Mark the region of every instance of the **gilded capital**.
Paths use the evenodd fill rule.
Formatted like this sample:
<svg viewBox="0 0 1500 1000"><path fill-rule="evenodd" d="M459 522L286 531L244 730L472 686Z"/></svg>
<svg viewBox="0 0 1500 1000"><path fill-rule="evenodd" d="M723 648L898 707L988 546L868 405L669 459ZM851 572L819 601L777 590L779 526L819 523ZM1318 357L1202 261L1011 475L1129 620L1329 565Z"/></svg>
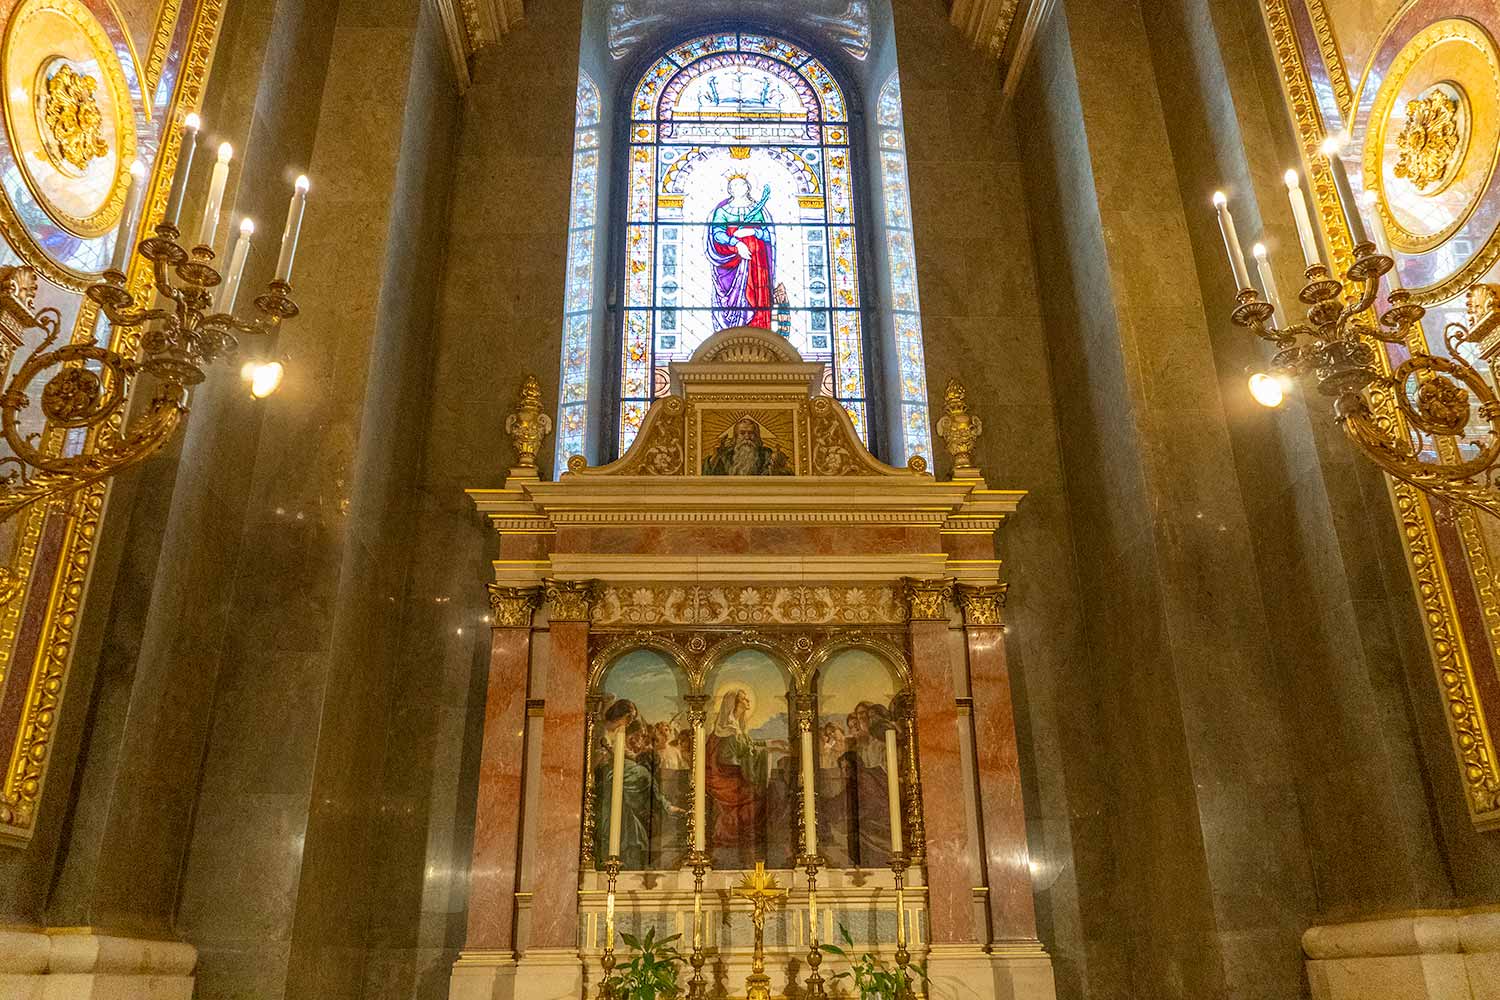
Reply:
<svg viewBox="0 0 1500 1000"><path fill-rule="evenodd" d="M975 468L973 450L982 432L982 420L969 411L965 386L955 378L950 378L945 389L944 400L944 416L939 419L936 432L944 442L953 461L955 470Z"/></svg>
<svg viewBox="0 0 1500 1000"><path fill-rule="evenodd" d="M913 621L948 621L947 600L953 594L953 582L947 579L925 580L907 577L903 579L904 596L909 608L909 619Z"/></svg>
<svg viewBox="0 0 1500 1000"><path fill-rule="evenodd" d="M598 595L598 585L596 581L567 581L548 579L544 581L545 597L550 606L550 618L554 621L589 621L591 607Z"/></svg>
<svg viewBox="0 0 1500 1000"><path fill-rule="evenodd" d="M956 588L957 597L963 611L965 626L1003 626L1002 610L1006 603L1008 584L988 585L971 585L959 584Z"/></svg>
<svg viewBox="0 0 1500 1000"><path fill-rule="evenodd" d="M524 378L518 394L516 408L507 418L505 426L517 453L517 468L534 468L542 440L552 429L552 419L543 411L540 383L534 375L528 374Z"/></svg>
<svg viewBox="0 0 1500 1000"><path fill-rule="evenodd" d="M533 613L542 601L542 587L509 587L488 583L487 588L492 614L492 626L499 628L527 628L531 626Z"/></svg>

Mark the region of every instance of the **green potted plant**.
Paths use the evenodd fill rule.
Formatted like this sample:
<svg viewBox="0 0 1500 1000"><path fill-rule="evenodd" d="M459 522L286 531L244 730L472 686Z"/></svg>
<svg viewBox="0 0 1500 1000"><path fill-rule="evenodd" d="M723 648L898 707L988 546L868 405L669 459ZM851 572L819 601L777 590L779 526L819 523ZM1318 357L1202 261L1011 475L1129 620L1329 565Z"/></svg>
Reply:
<svg viewBox="0 0 1500 1000"><path fill-rule="evenodd" d="M678 967L686 961L673 944L681 937L677 934L657 940L654 929L649 927L643 939L621 931L620 938L635 954L604 984L609 996L617 1000L656 1000L660 997L676 997L678 993Z"/></svg>
<svg viewBox="0 0 1500 1000"><path fill-rule="evenodd" d="M848 963L850 968L835 974L828 979L831 984L843 979L849 979L862 1000L904 1000L914 995L914 985L920 983L926 986L929 982L924 964L916 963L891 968L881 959L868 952L863 953L856 959L850 957L854 944L846 928L840 923L839 934L847 948L832 944L822 944L821 950Z"/></svg>

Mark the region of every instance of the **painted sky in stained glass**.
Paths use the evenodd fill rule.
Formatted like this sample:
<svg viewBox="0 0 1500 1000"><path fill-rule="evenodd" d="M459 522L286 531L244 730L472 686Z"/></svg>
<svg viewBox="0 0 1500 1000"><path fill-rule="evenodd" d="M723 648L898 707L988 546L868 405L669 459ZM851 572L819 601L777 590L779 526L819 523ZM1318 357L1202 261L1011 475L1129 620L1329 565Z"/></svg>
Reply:
<svg viewBox="0 0 1500 1000"><path fill-rule="evenodd" d="M563 470L570 456L584 454L588 438L588 393L590 378L593 300L598 212L600 92L588 74L580 71L577 90L567 268L565 290L559 408L555 454L555 469Z"/></svg>

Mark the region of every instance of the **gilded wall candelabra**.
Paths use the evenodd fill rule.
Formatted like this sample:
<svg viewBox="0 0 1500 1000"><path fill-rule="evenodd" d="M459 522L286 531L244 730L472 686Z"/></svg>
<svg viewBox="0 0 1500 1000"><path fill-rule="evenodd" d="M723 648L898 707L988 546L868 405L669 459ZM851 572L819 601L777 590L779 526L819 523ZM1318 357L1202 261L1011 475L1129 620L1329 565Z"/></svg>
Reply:
<svg viewBox="0 0 1500 1000"><path fill-rule="evenodd" d="M196 114L183 120L182 140L162 222L136 248L152 269L149 292L141 300L130 290L126 273L147 171L141 163L132 164L110 265L85 293L117 330L131 330L139 350L128 354L88 341L57 345L62 333L60 312L53 307L36 308L38 274L28 266L0 268L0 431L9 450L0 465L10 467L0 483L0 522L38 500L61 497L136 465L161 449L187 414L191 390L203 381L209 364L236 351L238 335L269 334L298 313L289 281L309 185L306 176L296 179L274 279L256 301L254 318L236 317L234 306L254 226L243 219L227 276L214 267L216 239L232 150L227 142L220 146L193 246L183 245L179 223L200 128ZM149 405L126 428L124 411L133 383L144 374L155 385ZM280 362L247 367L254 396L268 395L281 380ZM62 450L33 428L44 424L47 431L84 431L79 450ZM30 329L42 332L40 341L11 376L9 367ZM36 416L30 393L41 383Z"/></svg>

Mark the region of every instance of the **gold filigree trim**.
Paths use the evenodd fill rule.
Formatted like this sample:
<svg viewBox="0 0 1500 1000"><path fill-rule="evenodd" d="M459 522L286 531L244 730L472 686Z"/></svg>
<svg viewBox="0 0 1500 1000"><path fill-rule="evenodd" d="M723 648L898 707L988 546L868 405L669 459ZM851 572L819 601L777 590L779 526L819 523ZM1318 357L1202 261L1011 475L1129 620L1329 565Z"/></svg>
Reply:
<svg viewBox="0 0 1500 1000"><path fill-rule="evenodd" d="M1325 67L1328 73L1336 102L1346 124L1354 117L1356 98L1332 21L1322 0L1305 0L1307 10Z"/></svg>
<svg viewBox="0 0 1500 1000"><path fill-rule="evenodd" d="M949 621L947 602L953 593L953 581L945 579L925 580L907 577L903 579L904 594L908 605L910 619L914 621Z"/></svg>
<svg viewBox="0 0 1500 1000"><path fill-rule="evenodd" d="M103 136L103 116L95 96L98 82L94 77L76 72L68 63L63 63L45 80L40 122L43 132L52 140L43 146L58 167L70 166L80 175L93 159L105 157L109 151L109 145Z"/></svg>
<svg viewBox="0 0 1500 1000"><path fill-rule="evenodd" d="M572 621L587 622L590 617L590 607L596 598L598 586L595 581L565 581L549 579L544 582L545 597L550 607L550 619L554 621Z"/></svg>
<svg viewBox="0 0 1500 1000"><path fill-rule="evenodd" d="M901 625L908 618L902 590L893 585L761 586L725 585L657 586L603 586L593 611L593 624L601 627L675 625Z"/></svg>
<svg viewBox="0 0 1500 1000"><path fill-rule="evenodd" d="M974 585L958 584L956 588L956 595L963 612L965 625L969 627L984 626L1003 626L1003 609L1006 603L1008 591L1008 584L991 585Z"/></svg>
<svg viewBox="0 0 1500 1000"><path fill-rule="evenodd" d="M487 584L487 591L492 613L492 626L499 628L531 628L534 610L540 605L543 598L543 589L539 587L508 587L495 584Z"/></svg>

